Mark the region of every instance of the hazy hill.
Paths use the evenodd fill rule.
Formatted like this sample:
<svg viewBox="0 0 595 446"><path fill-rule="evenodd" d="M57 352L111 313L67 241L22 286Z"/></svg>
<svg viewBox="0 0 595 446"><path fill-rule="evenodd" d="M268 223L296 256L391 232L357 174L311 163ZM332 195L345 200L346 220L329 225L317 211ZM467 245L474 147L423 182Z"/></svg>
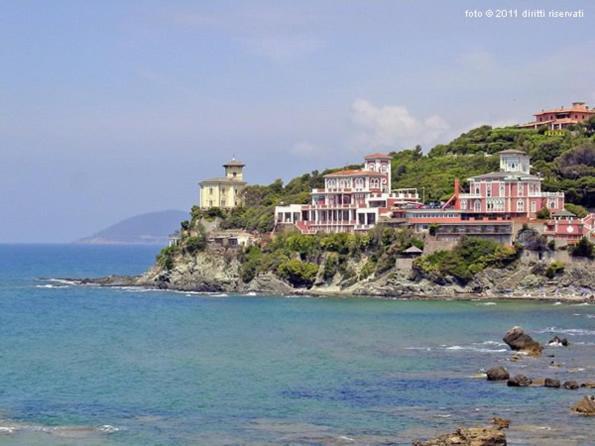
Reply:
<svg viewBox="0 0 595 446"><path fill-rule="evenodd" d="M175 210L166 210L138 215L128 218L106 228L88 237L80 239L75 243L94 244L165 244L168 240L168 236L179 228L180 221L184 220L189 216L186 212Z"/></svg>

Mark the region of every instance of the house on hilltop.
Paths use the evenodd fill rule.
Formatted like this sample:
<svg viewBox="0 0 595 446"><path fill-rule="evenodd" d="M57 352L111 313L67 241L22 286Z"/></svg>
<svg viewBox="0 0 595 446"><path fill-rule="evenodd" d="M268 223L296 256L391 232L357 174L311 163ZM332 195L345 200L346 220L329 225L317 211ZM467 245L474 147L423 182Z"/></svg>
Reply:
<svg viewBox="0 0 595 446"><path fill-rule="evenodd" d="M566 108L563 106L557 109L543 110L540 112L534 114L535 120L525 124L519 125L520 128L531 128L536 129L546 125L549 130L560 130L587 120L594 116L595 116L595 109L590 108L583 102L573 102L571 106Z"/></svg>
<svg viewBox="0 0 595 446"><path fill-rule="evenodd" d="M243 205L243 191L247 183L243 180L243 173L244 163L232 157L232 160L224 164L225 173L225 177L218 177L204 180L199 183L200 187L200 194L199 201L201 209L216 208L224 208L229 209Z"/></svg>

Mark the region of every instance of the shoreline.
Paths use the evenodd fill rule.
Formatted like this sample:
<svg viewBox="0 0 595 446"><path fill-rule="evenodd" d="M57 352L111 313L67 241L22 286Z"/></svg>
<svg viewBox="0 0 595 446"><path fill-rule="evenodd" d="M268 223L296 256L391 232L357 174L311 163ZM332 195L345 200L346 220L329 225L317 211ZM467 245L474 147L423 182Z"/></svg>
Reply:
<svg viewBox="0 0 595 446"><path fill-rule="evenodd" d="M438 302L447 301L488 301L492 300L503 301L555 303L557 302L564 303L579 304L583 303L595 304L594 296L567 295L553 296L549 297L537 294L525 294L521 295L507 294L496 294L456 292L452 295L418 294L413 293L406 296L394 294L373 294L357 293L347 290L342 291L332 290L293 289L290 293L276 293L271 290L260 290L256 289L244 290L232 290L216 289L208 290L196 288L168 286L162 287L145 283L138 283L142 276L108 276L93 278L53 278L39 277L40 281L59 283L66 285L89 286L104 288L135 288L147 290L181 293L191 293L205 296L223 293L249 297L253 296L276 297L280 295L319 298L356 298L386 300L434 301Z"/></svg>

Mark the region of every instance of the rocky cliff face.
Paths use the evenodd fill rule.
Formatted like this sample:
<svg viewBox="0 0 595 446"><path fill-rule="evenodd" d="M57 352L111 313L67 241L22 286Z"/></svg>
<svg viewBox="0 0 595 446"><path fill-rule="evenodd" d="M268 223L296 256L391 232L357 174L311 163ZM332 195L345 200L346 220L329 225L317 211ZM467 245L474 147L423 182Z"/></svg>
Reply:
<svg viewBox="0 0 595 446"><path fill-rule="evenodd" d="M474 279L465 285L447 277L437 281L411 269L394 268L380 274L357 280L367 260L351 261L347 268L349 276L338 272L330 279L324 280L322 268L311 288L296 288L270 271L259 274L246 283L241 278L241 262L237 250L214 250L208 249L192 254L185 254L175 257L173 267L168 270L156 265L137 280L137 285L154 286L159 288L211 292L255 292L267 294L330 294L379 296L386 297L459 297L478 295L489 297L512 297L571 298L589 298L595 294L595 268L593 262L577 262L565 265L564 270L549 278L543 274L546 265L522 259L506 268L489 268L476 275Z"/></svg>

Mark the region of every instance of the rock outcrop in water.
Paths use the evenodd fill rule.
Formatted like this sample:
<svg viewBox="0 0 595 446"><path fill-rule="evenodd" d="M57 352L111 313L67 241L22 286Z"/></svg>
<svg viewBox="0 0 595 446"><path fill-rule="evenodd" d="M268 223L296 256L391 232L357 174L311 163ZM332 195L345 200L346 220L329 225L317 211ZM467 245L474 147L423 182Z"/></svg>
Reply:
<svg viewBox="0 0 595 446"><path fill-rule="evenodd" d="M512 350L526 353L530 355L537 356L541 354L543 347L529 335L525 334L521 327L515 326L507 332L503 338L503 340Z"/></svg>
<svg viewBox="0 0 595 446"><path fill-rule="evenodd" d="M412 446L507 446L506 435L497 427L476 427L474 428L461 428L452 433L442 435L434 439L423 441L415 441Z"/></svg>
<svg viewBox="0 0 595 446"><path fill-rule="evenodd" d="M582 415L589 416L595 416L595 396L591 395L592 396L586 396L574 405L572 406L572 410L577 413Z"/></svg>
<svg viewBox="0 0 595 446"><path fill-rule="evenodd" d="M503 367L502 366L498 366L498 367L491 368L486 372L487 378L487 380L491 381L495 381L508 380L510 376L509 377L509 372Z"/></svg>

